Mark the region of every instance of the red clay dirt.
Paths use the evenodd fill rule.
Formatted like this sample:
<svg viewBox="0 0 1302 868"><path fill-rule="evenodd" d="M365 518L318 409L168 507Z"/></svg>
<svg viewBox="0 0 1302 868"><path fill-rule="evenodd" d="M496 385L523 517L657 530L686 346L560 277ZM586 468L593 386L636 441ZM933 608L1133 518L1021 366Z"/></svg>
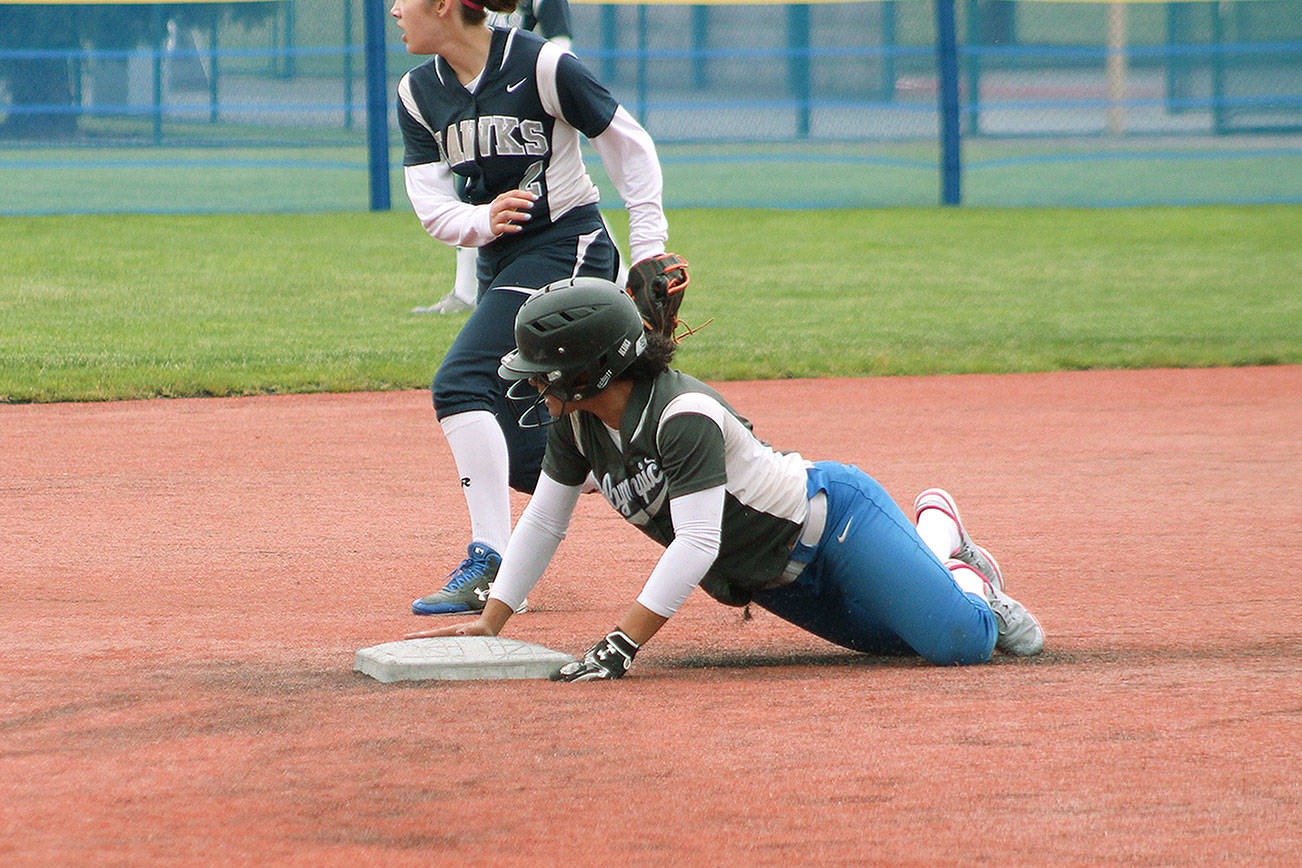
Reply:
<svg viewBox="0 0 1302 868"><path fill-rule="evenodd" d="M1302 367L728 383L720 389L776 445L864 466L907 508L918 489L941 484L957 495L970 531L1001 558L1012 593L1039 614L1049 638L1042 658L960 669L848 654L758 611L750 621L696 593L618 683L559 685L541 681L383 685L351 670L355 650L431 624L406 613L460 559L469 529L453 466L424 392L0 407L0 655L0 860L7 864L623 864L1293 862L1302 850L1302 610L1297 567L1302 557ZM579 653L615 623L653 564L657 549L589 495L552 569L505 635Z"/></svg>

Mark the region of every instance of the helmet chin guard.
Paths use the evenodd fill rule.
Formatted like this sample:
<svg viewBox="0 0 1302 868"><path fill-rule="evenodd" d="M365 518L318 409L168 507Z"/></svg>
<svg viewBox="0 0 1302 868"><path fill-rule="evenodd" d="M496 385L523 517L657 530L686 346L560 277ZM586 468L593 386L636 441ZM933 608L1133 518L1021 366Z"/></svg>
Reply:
<svg viewBox="0 0 1302 868"><path fill-rule="evenodd" d="M565 401L562 397L562 417L552 417L546 405L548 389L541 392L533 391L535 387L529 380L520 379L511 383L506 392L507 399L517 402L529 402L528 406L517 419L517 424L523 429L535 429L553 424L563 417Z"/></svg>
<svg viewBox="0 0 1302 868"><path fill-rule="evenodd" d="M631 298L614 283L600 278L577 277L551 283L530 297L519 310L515 324L516 349L502 358L498 375L513 382L506 395L514 401L529 400L532 396L521 391L521 384L538 380L546 384L519 419L520 427L539 427L555 420L540 411L548 396L558 398L563 404L579 401L600 393L646 350L647 341L642 320Z"/></svg>

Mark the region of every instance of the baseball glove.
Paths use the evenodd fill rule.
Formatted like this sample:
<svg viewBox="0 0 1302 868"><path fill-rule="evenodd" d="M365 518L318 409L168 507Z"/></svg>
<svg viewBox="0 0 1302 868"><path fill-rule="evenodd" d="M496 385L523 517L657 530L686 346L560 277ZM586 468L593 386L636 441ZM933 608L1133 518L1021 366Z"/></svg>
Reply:
<svg viewBox="0 0 1302 868"><path fill-rule="evenodd" d="M672 340L679 322L678 313L684 298L684 292L690 281L687 261L678 255L666 253L644 259L633 265L629 272L626 290L634 300L647 330Z"/></svg>

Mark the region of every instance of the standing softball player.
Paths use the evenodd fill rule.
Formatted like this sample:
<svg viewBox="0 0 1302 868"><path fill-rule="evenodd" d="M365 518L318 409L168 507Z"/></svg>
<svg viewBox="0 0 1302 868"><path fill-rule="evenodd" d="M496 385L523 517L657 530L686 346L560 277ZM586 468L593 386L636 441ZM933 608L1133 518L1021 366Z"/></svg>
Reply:
<svg viewBox="0 0 1302 868"><path fill-rule="evenodd" d="M510 13L487 12L487 23L493 26L513 27L536 32L564 51L568 51L572 43L572 33L569 0L521 0L519 6ZM456 247L456 274L453 288L441 299L432 305L413 308L412 314L445 314L469 311L476 307L479 287L478 270L478 250L473 247Z"/></svg>
<svg viewBox="0 0 1302 868"><path fill-rule="evenodd" d="M405 144L404 167L407 193L426 231L439 241L479 249L482 291L478 304L441 363L432 385L434 408L454 457L470 514L472 538L467 555L439 591L412 603L416 614L442 614L481 610L511 531L509 488L533 492L545 445L545 433L520 428L496 369L501 357L514 346L513 325L517 310L532 291L555 280L583 275L615 278L620 257L598 211L599 192L587 173L579 152L580 133L591 141L628 208L633 271L677 269L678 280L686 282L685 262L664 253L668 226L661 205L662 176L654 145L649 136L573 56L529 32L486 25L486 9L505 13L514 9L516 0L395 0L391 10L411 54L436 56L399 80L397 113Z"/></svg>
<svg viewBox="0 0 1302 868"><path fill-rule="evenodd" d="M554 283L522 305L515 324L517 349L502 360L499 373L518 387L531 384L552 418L540 481L512 536L486 606L478 620L409 636L496 635L542 575L567 530L585 477L594 474L605 497L625 519L667 548L621 621L582 658L555 672L554 680L575 681L621 677L639 651L699 584L720 602L738 606L752 602L836 645L873 654L915 653L938 665L987 662L996 648L1017 657L1039 654L1044 632L1028 610L1005 593L1003 577L992 555L969 538L952 497L940 488L923 491L915 501L916 528L877 482L856 467L833 462L810 463L795 453L777 451L755 437L749 424L710 387L669 367L680 295L635 301L616 285L603 279L577 278Z"/></svg>

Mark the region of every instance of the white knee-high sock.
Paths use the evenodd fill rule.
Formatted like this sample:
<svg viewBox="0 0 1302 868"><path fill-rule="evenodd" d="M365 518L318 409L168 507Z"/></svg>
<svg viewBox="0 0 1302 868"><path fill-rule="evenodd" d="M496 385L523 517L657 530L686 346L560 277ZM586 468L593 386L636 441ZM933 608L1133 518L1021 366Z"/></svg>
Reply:
<svg viewBox="0 0 1302 868"><path fill-rule="evenodd" d="M942 562L952 557L962 544L958 526L945 512L939 509L925 509L919 515L917 521L917 532L927 546Z"/></svg>
<svg viewBox="0 0 1302 868"><path fill-rule="evenodd" d="M966 593L974 595L987 600L985 592L985 582L981 575L970 567L957 561L951 561L947 566L956 584Z"/></svg>
<svg viewBox="0 0 1302 868"><path fill-rule="evenodd" d="M489 411L473 410L445 417L440 423L451 447L470 515L473 539L492 547L500 553L504 550L510 535L511 523L507 443L497 420Z"/></svg>
<svg viewBox="0 0 1302 868"><path fill-rule="evenodd" d="M456 275L453 292L457 298L466 303L472 305L476 304L478 291L477 265L479 252L477 248L469 247L457 247L456 252Z"/></svg>

